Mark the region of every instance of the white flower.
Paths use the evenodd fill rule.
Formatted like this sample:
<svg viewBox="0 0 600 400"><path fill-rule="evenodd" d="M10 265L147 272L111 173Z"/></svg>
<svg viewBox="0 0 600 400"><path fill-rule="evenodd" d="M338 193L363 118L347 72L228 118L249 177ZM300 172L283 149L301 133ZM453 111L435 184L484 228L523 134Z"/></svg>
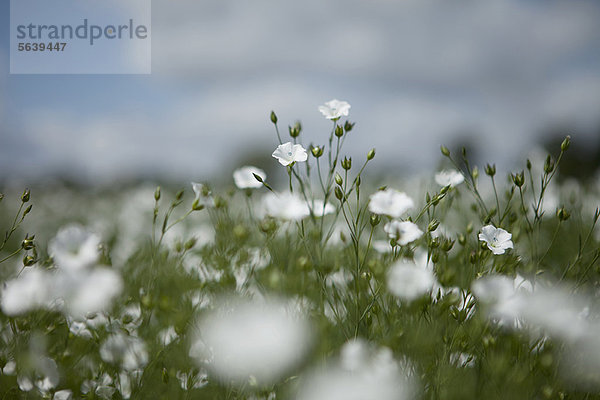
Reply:
<svg viewBox="0 0 600 400"><path fill-rule="evenodd" d="M377 192L370 196L369 209L372 213L378 214L387 215L393 218L398 218L408 210L414 206L414 203L412 199L404 193L393 189L385 189L385 190Z"/></svg>
<svg viewBox="0 0 600 400"><path fill-rule="evenodd" d="M286 143L279 145L276 149L272 154L272 157L276 158L282 166L287 166L295 162L303 162L308 159L308 155L305 149L299 144L294 144L291 142L286 142Z"/></svg>
<svg viewBox="0 0 600 400"><path fill-rule="evenodd" d="M130 371L139 369L146 365L148 361L148 355L144 342L139 338L132 336L127 336L122 333L116 333L108 337L103 343L100 348L100 355L103 361L115 364L120 364L123 369Z"/></svg>
<svg viewBox="0 0 600 400"><path fill-rule="evenodd" d="M390 292L396 296L404 300L411 301L419 297L432 290L436 282L436 280L431 270L418 267L412 262L400 261L389 268L388 277L387 285Z"/></svg>
<svg viewBox="0 0 600 400"><path fill-rule="evenodd" d="M300 220L310 215L310 210L307 204L303 199L289 192L277 194L270 192L265 195L262 200L263 211L266 215L287 220Z"/></svg>
<svg viewBox="0 0 600 400"><path fill-rule="evenodd" d="M513 248L513 243L511 240L512 234L501 228L496 228L491 225L487 225L482 228L481 233L479 233L479 240L486 242L489 249L496 255L505 254L506 249Z"/></svg>
<svg viewBox="0 0 600 400"><path fill-rule="evenodd" d="M283 302L265 299L266 300L223 301L209 314L200 321L198 339L192 346L190 353L199 363L208 367L216 377L226 382L234 381L239 384L245 384L252 375L261 385L274 383L301 362L309 348L311 331L308 321L297 311L293 311Z"/></svg>
<svg viewBox="0 0 600 400"><path fill-rule="evenodd" d="M319 199L317 199L313 201L312 206L312 211L314 216L320 217L333 213L337 210L336 209L332 204L328 203L324 203L324 201Z"/></svg>
<svg viewBox="0 0 600 400"><path fill-rule="evenodd" d="M100 237L86 230L79 225L69 225L59 230L55 238L50 241L48 248L50 254L59 268L67 270L76 270L88 268L97 262L99 255L98 247L100 244Z"/></svg>
<svg viewBox="0 0 600 400"><path fill-rule="evenodd" d="M417 225L409 221L402 221L394 220L387 223L384 227L384 231L389 235L390 239L394 239L401 245L406 245L416 240L422 236L423 232L419 229Z"/></svg>
<svg viewBox="0 0 600 400"><path fill-rule="evenodd" d="M7 315L11 316L20 315L34 309L47 306L52 300L51 287L49 284L50 273L47 272L37 267L32 267L24 270L22 274L17 278L6 282L1 298L2 306L2 311Z"/></svg>
<svg viewBox="0 0 600 400"><path fill-rule="evenodd" d="M214 206L214 200L209 189L204 185L200 183L191 182L192 188L195 194L195 200L198 204L206 207L210 207Z"/></svg>
<svg viewBox="0 0 600 400"><path fill-rule="evenodd" d="M453 170L443 170L435 175L435 182L444 187L449 185L453 187L461 184L464 180L464 176L459 171Z"/></svg>
<svg viewBox="0 0 600 400"><path fill-rule="evenodd" d="M348 116L350 107L351 108L350 104L345 101L340 101L334 98L333 100L326 102L325 105L319 106L319 111L328 119L332 120L336 120L343 116Z"/></svg>
<svg viewBox="0 0 600 400"><path fill-rule="evenodd" d="M297 399L302 400L403 400L413 398L414 394L414 384L409 379L401 364L395 360L390 349L385 347L378 348L360 339L352 339L342 347L340 357L335 363L331 363L324 369L315 370L306 378L302 380Z"/></svg>
<svg viewBox="0 0 600 400"><path fill-rule="evenodd" d="M262 170L258 168L251 166L244 166L234 171L233 175L234 181L237 187L241 189L254 188L258 188L262 187L262 183L257 180L254 175L255 174L262 178L264 181L266 178L266 173Z"/></svg>
<svg viewBox="0 0 600 400"><path fill-rule="evenodd" d="M88 314L106 310L110 305L113 299L122 292L123 285L122 280L119 274L112 269L106 268L95 268L88 273L79 274L68 278L61 274L55 275L55 284L56 288L60 289L62 293L57 293L57 297L64 299L66 307L70 315L77 317L82 317Z"/></svg>

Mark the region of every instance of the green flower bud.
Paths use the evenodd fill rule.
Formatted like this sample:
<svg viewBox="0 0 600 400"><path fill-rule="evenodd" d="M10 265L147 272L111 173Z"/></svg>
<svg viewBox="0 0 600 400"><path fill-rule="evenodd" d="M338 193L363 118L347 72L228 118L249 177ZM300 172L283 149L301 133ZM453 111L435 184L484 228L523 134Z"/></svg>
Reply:
<svg viewBox="0 0 600 400"><path fill-rule="evenodd" d="M323 147L316 146L311 148L311 152L314 157L317 158L321 157L323 154Z"/></svg>
<svg viewBox="0 0 600 400"><path fill-rule="evenodd" d="M35 245L33 240L26 237L23 241L22 240L21 247L25 250L31 250Z"/></svg>
<svg viewBox="0 0 600 400"><path fill-rule="evenodd" d="M24 266L27 267L32 265L35 263L35 259L31 255L27 255L25 256L24 256L22 261Z"/></svg>
<svg viewBox="0 0 600 400"><path fill-rule="evenodd" d="M550 155L548 155L545 162L544 167L544 171L546 174L550 174L554 169L555 166L554 161Z"/></svg>
<svg viewBox="0 0 600 400"><path fill-rule="evenodd" d="M344 127L344 128L346 132L350 132L352 130L355 125L355 123L351 123L348 121L346 121Z"/></svg>
<svg viewBox="0 0 600 400"><path fill-rule="evenodd" d="M466 228L466 232L469 234L473 232L473 223L471 222L469 222Z"/></svg>
<svg viewBox="0 0 600 400"><path fill-rule="evenodd" d="M30 190L28 189L26 189L23 193L21 197L21 201L24 203L27 203L30 199Z"/></svg>
<svg viewBox="0 0 600 400"><path fill-rule="evenodd" d="M570 215L570 213L564 207L559 208L556 213L557 216L560 221L565 221L569 219Z"/></svg>
<svg viewBox="0 0 600 400"><path fill-rule="evenodd" d="M440 225L440 221L433 219L428 225L428 231L431 232L435 231L439 226Z"/></svg>
<svg viewBox="0 0 600 400"><path fill-rule="evenodd" d="M334 179L336 184L340 186L342 186L343 182L343 178L336 172Z"/></svg>
<svg viewBox="0 0 600 400"><path fill-rule="evenodd" d="M566 151L569 147L570 145L570 141L571 137L567 135L561 144L561 150L562 152Z"/></svg>
<svg viewBox="0 0 600 400"><path fill-rule="evenodd" d="M32 209L33 205L31 204L24 210L23 214L23 218L24 217L30 213Z"/></svg>
<svg viewBox="0 0 600 400"><path fill-rule="evenodd" d="M344 161L343 159L341 163L342 168L346 170L350 170L351 168L352 163L352 159L350 158L344 157Z"/></svg>
<svg viewBox="0 0 600 400"><path fill-rule="evenodd" d="M477 179L479 176L479 171L477 166L473 167L473 168L471 173L474 179Z"/></svg>
<svg viewBox="0 0 600 400"><path fill-rule="evenodd" d="M528 159L527 158L526 165L527 168L530 172L532 168L532 164L530 160Z"/></svg>
<svg viewBox="0 0 600 400"><path fill-rule="evenodd" d="M453 248L455 241L450 239L447 239L443 241L442 246L442 250L444 250L446 252L450 251Z"/></svg>
<svg viewBox="0 0 600 400"><path fill-rule="evenodd" d="M485 172L488 176L493 177L496 173L496 168L495 164L489 165L491 164L487 164L485 168Z"/></svg>
<svg viewBox="0 0 600 400"><path fill-rule="evenodd" d="M275 124L277 123L278 119L274 111L271 111L270 118L272 123Z"/></svg>
<svg viewBox="0 0 600 400"><path fill-rule="evenodd" d="M161 196L161 189L159 185L155 190L154 195L154 197L155 201L159 201L159 200Z"/></svg>
<svg viewBox="0 0 600 400"><path fill-rule="evenodd" d="M381 217L380 216L376 214L372 214L370 218L370 223L372 227L373 227L377 226L380 222L381 221Z"/></svg>
<svg viewBox="0 0 600 400"><path fill-rule="evenodd" d="M248 230L242 225L237 224L239 225L234 226L233 231L234 237L238 240L242 241L248 238Z"/></svg>
<svg viewBox="0 0 600 400"><path fill-rule="evenodd" d="M342 126L336 125L335 132L335 136L339 138L343 136L344 132L344 130Z"/></svg>
<svg viewBox="0 0 600 400"><path fill-rule="evenodd" d="M477 253L474 251L473 250L470 254L469 258L469 262L472 264L476 264L477 262ZM485 246L485 243L484 244Z"/></svg>
<svg viewBox="0 0 600 400"><path fill-rule="evenodd" d="M368 152L367 156L367 160L372 160L375 156L375 148L373 148Z"/></svg>
<svg viewBox="0 0 600 400"><path fill-rule="evenodd" d="M465 246L466 242L466 236L462 233L458 235L458 241L461 246Z"/></svg>
<svg viewBox="0 0 600 400"><path fill-rule="evenodd" d="M195 245L197 243L197 239L196 237L192 237L192 238L185 242L185 243L184 247L186 251L192 249Z"/></svg>
<svg viewBox="0 0 600 400"><path fill-rule="evenodd" d="M450 156L450 152L448 148L442 145L440 147L441 152L444 156L448 157Z"/></svg>
<svg viewBox="0 0 600 400"><path fill-rule="evenodd" d="M299 136L300 135L300 131L295 125L294 127L288 126L289 134L292 138L295 138Z"/></svg>
<svg viewBox="0 0 600 400"><path fill-rule="evenodd" d="M202 204L200 204L200 200L199 199L195 199L192 205L192 210L195 211L199 211L205 208L206 207Z"/></svg>
<svg viewBox="0 0 600 400"><path fill-rule="evenodd" d="M300 256L297 260L296 264L300 270L308 270L310 267L310 260L305 256Z"/></svg>
<svg viewBox="0 0 600 400"><path fill-rule="evenodd" d="M181 190L177 192L175 197L176 201L180 201L183 197L184 193L184 189L181 189Z"/></svg>
<svg viewBox="0 0 600 400"><path fill-rule="evenodd" d="M161 374L162 372L162 379L163 383L168 384L170 379L169 374L166 368L163 368Z"/></svg>
<svg viewBox="0 0 600 400"><path fill-rule="evenodd" d="M513 182L518 188L522 187L525 181L524 176L524 171L519 172L521 173L513 174L512 177Z"/></svg>
<svg viewBox="0 0 600 400"><path fill-rule="evenodd" d="M344 193L343 192L340 188L339 186L336 186L334 190L336 198L341 201L342 201L344 197Z"/></svg>
<svg viewBox="0 0 600 400"><path fill-rule="evenodd" d="M277 228L277 223L275 219L271 218L266 218L260 222L260 226L259 227L261 231L267 234L271 234L275 232Z"/></svg>

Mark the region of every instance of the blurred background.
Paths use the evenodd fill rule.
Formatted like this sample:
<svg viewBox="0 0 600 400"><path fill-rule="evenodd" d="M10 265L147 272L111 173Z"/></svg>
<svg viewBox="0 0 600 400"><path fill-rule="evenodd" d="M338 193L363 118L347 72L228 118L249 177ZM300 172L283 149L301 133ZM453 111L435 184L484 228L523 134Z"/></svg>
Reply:
<svg viewBox="0 0 600 400"><path fill-rule="evenodd" d="M247 1L153 0L152 5L152 75L8 75L9 1L1 1L0 86L0 181L31 182L58 179L87 184L110 184L143 179L177 181L230 179L235 168L248 162L277 169L278 163L269 157L277 142L268 114L275 109L284 132L297 118L304 124L304 143L326 144L331 125L316 108L334 97L352 104L350 120L358 123L346 143L347 153L362 159L370 147L378 149L374 169L399 174L434 169L440 160L439 145L467 146L479 162L496 162L500 168L514 169L534 147L557 143L568 133L573 137L573 155L564 168L572 173L592 176L598 168L600 156L600 2L593 0L503 0L469 1L419 0Z"/></svg>

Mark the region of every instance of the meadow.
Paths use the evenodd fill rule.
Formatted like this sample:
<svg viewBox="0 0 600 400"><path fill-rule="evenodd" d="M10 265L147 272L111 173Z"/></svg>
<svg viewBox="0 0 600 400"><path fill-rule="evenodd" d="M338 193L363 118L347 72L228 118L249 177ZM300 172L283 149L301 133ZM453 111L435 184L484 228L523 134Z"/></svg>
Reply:
<svg viewBox="0 0 600 400"><path fill-rule="evenodd" d="M472 165L467 150L440 148L441 169L417 179L398 178L385 183L368 174L369 166L377 161L376 149L365 149L362 154L345 154L343 145L347 136L361 133L350 120L350 104L333 99L318 109L332 124L317 147L303 142L302 124L279 121L276 112L270 114L274 135L273 148L264 151L280 169L278 179L253 166L242 166L234 172L230 186L212 188L209 182L180 183L180 190L151 185L96 191L65 187L39 192L6 188L0 204L0 281L0 398L89 399L256 399L342 400L440 399L600 399L600 260L600 183L559 179L561 161L571 145L569 136L550 153L524 160L508 174L498 174L494 164Z"/></svg>

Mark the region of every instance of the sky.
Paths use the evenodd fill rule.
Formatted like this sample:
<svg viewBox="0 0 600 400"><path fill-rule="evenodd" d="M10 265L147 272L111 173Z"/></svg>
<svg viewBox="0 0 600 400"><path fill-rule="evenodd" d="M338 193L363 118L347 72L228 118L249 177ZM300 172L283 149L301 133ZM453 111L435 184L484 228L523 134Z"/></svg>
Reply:
<svg viewBox="0 0 600 400"><path fill-rule="evenodd" d="M600 122L600 3L593 0L458 0L356 0L256 1L152 0L152 75L9 75L9 1L0 2L0 163L1 179L40 179L64 175L94 183L155 175L176 180L202 180L230 172L241 162L261 155L268 159L277 142L268 114L275 110L284 129L298 118L303 122L306 143L325 144L331 125L316 108L333 97L351 103L350 119L358 124L346 143L348 154L361 158L371 146L376 148L378 167L402 172L436 168L440 144L470 141L487 161L508 165L520 161L549 128L561 127L577 141L594 143Z"/></svg>

